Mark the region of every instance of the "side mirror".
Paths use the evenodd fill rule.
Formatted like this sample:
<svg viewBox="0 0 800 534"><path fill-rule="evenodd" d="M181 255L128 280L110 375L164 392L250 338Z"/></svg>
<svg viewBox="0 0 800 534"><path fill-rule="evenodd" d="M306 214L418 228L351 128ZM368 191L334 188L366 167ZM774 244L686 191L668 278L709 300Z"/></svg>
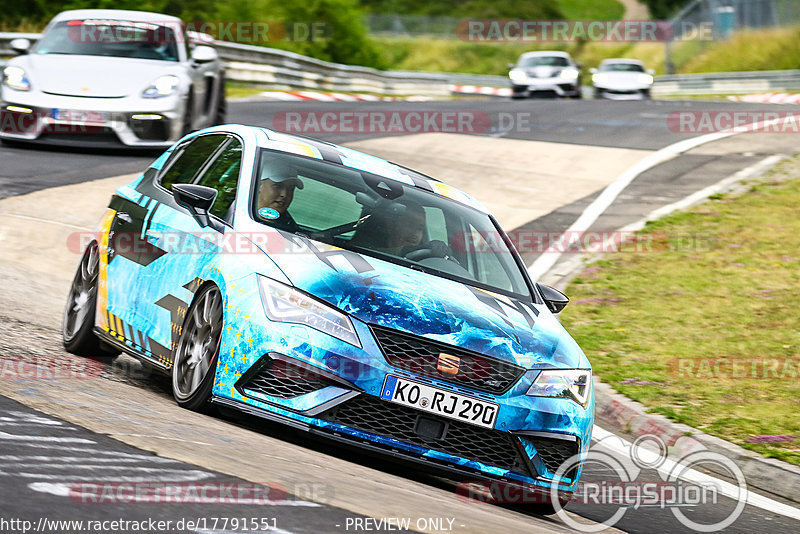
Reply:
<svg viewBox="0 0 800 534"><path fill-rule="evenodd" d="M191 58L194 62L199 63L206 63L215 61L218 59L218 55L215 49L209 46L200 45L195 47L191 54Z"/></svg>
<svg viewBox="0 0 800 534"><path fill-rule="evenodd" d="M598 69L597 68L593 68L589 69L589 71L591 74L596 74L598 71Z"/></svg>
<svg viewBox="0 0 800 534"><path fill-rule="evenodd" d="M217 190L209 187L193 184L173 184L172 189L173 195L177 204L187 209L202 227L210 227L219 231L218 226L210 219L209 211L217 195Z"/></svg>
<svg viewBox="0 0 800 534"><path fill-rule="evenodd" d="M507 64L507 69L510 70L514 68L515 68L516 65L514 63L511 63Z"/></svg>
<svg viewBox="0 0 800 534"><path fill-rule="evenodd" d="M537 284L543 296L545 303L550 311L555 314L557 314L569 303L569 298L558 290L549 286L541 284Z"/></svg>
<svg viewBox="0 0 800 534"><path fill-rule="evenodd" d="M30 40L23 38L15 38L9 42L10 48L19 54L26 54L30 50L31 44Z"/></svg>
<svg viewBox="0 0 800 534"><path fill-rule="evenodd" d="M647 72L649 75L654 76L655 74L655 70L653 69L648 69Z"/></svg>

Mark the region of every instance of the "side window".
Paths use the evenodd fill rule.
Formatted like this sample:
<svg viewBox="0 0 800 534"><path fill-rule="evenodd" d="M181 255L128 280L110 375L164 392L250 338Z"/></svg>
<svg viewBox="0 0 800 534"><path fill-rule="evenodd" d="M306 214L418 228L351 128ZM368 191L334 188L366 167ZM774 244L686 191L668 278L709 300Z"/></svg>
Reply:
<svg viewBox="0 0 800 534"><path fill-rule="evenodd" d="M217 189L218 193L210 212L219 218L225 220L229 209L235 199L242 155L242 145L238 140L232 139L230 143L223 149L208 169L197 182L197 184Z"/></svg>
<svg viewBox="0 0 800 534"><path fill-rule="evenodd" d="M189 143L176 158L163 175L160 180L161 186L170 191L174 183L191 183L208 159L215 151L228 137L224 135L209 135L198 137L189 142Z"/></svg>

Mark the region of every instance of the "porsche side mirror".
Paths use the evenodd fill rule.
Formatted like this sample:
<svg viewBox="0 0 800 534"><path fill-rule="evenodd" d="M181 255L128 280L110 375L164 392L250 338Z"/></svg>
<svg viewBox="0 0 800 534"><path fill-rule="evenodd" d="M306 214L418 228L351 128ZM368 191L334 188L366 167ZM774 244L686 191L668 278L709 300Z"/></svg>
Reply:
<svg viewBox="0 0 800 534"><path fill-rule="evenodd" d="M589 69L589 71L591 74L596 74L598 71L598 69L597 68L593 68Z"/></svg>
<svg viewBox="0 0 800 534"><path fill-rule="evenodd" d="M209 214L209 211L217 195L217 190L209 187L193 184L173 184L172 189L173 195L177 204L187 209L202 227L210 227L219 231L218 225L213 222Z"/></svg>
<svg viewBox="0 0 800 534"><path fill-rule="evenodd" d="M653 69L648 69L647 72L649 75L654 76L655 74L655 70Z"/></svg>
<svg viewBox="0 0 800 534"><path fill-rule="evenodd" d="M515 68L515 64L511 63L507 64L507 69L510 70L514 68Z"/></svg>
<svg viewBox="0 0 800 534"><path fill-rule="evenodd" d="M23 38L15 38L9 42L10 48L18 54L26 54L30 50L31 44L30 40Z"/></svg>
<svg viewBox="0 0 800 534"><path fill-rule="evenodd" d="M555 314L557 314L569 303L569 298L561 292L553 287L542 284L537 284L543 296L545 303L550 311Z"/></svg>
<svg viewBox="0 0 800 534"><path fill-rule="evenodd" d="M191 58L194 62L199 63L206 63L214 61L218 59L218 54L216 50L212 47L203 45L200 45L195 47L191 54Z"/></svg>

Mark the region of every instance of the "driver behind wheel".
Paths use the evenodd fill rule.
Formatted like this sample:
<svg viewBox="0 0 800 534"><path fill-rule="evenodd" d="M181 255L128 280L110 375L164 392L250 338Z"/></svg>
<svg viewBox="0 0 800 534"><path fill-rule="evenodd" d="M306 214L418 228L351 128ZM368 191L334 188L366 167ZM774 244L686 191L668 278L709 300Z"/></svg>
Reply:
<svg viewBox="0 0 800 534"><path fill-rule="evenodd" d="M427 225L425 209L418 202L404 199L396 202L391 206L382 206L374 211L358 229L352 241L355 245L393 255L412 259L415 251L427 250L425 257L447 257L453 253L444 242L436 240L427 242Z"/></svg>

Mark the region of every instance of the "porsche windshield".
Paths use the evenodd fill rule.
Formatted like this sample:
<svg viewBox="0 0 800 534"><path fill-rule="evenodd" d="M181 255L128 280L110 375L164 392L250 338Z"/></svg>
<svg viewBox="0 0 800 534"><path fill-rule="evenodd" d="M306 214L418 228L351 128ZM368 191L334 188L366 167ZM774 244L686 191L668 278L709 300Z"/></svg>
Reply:
<svg viewBox="0 0 800 534"><path fill-rule="evenodd" d="M569 65L568 60L562 56L526 56L528 57L523 57L519 60L518 67L535 67L542 66L561 67L565 67Z"/></svg>
<svg viewBox="0 0 800 534"><path fill-rule="evenodd" d="M401 174L391 179L331 163L264 149L261 154L253 212L255 220L286 231L303 234L312 239L454 280L509 295L530 299L530 292L525 279L501 232L486 213L411 184L410 175ZM440 183L441 188L443 193L449 189Z"/></svg>
<svg viewBox="0 0 800 534"><path fill-rule="evenodd" d="M179 61L178 52L178 40L172 28L148 22L117 21L109 20L73 20L58 22L46 31L34 49L35 54L56 54L102 56L169 61Z"/></svg>

